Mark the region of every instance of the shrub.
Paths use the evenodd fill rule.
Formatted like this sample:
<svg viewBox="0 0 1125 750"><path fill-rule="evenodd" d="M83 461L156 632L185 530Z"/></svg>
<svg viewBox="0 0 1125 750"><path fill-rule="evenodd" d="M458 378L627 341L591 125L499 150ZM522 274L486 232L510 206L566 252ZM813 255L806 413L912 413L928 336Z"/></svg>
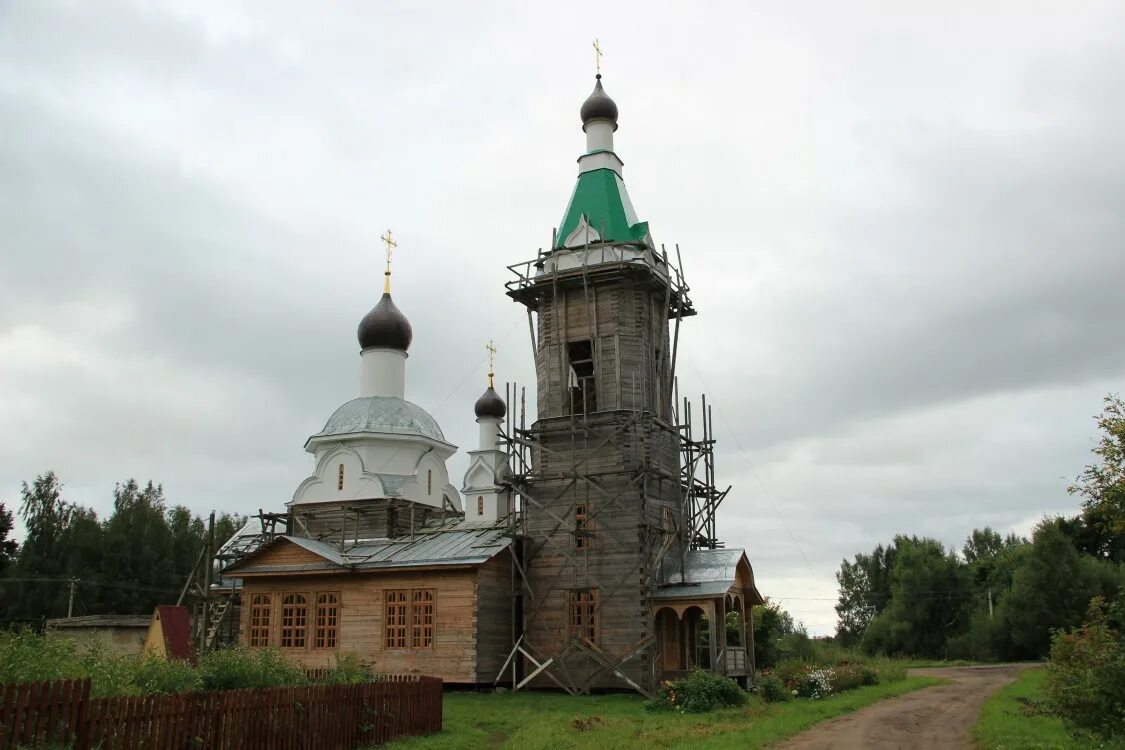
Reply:
<svg viewBox="0 0 1125 750"><path fill-rule="evenodd" d="M1119 600L1107 610L1103 600L1097 596L1091 602L1083 626L1067 631L1059 631L1053 636L1045 686L1048 706L1073 729L1109 738L1125 736L1125 628L1114 627L1113 619L1120 623L1125 617L1125 598Z"/></svg>
<svg viewBox="0 0 1125 750"><path fill-rule="evenodd" d="M320 684L356 684L373 681L379 676L370 666L362 661L353 652L335 657L333 666L317 677L316 682Z"/></svg>
<svg viewBox="0 0 1125 750"><path fill-rule="evenodd" d="M815 699L822 699L828 697L833 691L833 670L829 668L814 668L810 667L797 676L794 686L798 696Z"/></svg>
<svg viewBox="0 0 1125 750"><path fill-rule="evenodd" d="M77 669L75 674L67 676L81 677L85 676L91 678L91 695L96 696L131 695L138 692L135 679L138 660L133 656L109 654L102 644L96 643L76 658Z"/></svg>
<svg viewBox="0 0 1125 750"><path fill-rule="evenodd" d="M791 700L793 696L791 691L779 677L772 673L761 673L757 679L754 687L763 700L773 703Z"/></svg>
<svg viewBox="0 0 1125 750"><path fill-rule="evenodd" d="M797 683L807 672L811 666L801 661L789 660L783 662L776 667L772 673L782 681L790 690L794 689Z"/></svg>
<svg viewBox="0 0 1125 750"><path fill-rule="evenodd" d="M168 693L197 692L203 689L203 681L197 669L188 662L176 659L164 659L143 655L136 663L134 673L134 681L137 688L141 693Z"/></svg>
<svg viewBox="0 0 1125 750"><path fill-rule="evenodd" d="M831 682L832 686L832 692L841 692L857 688L866 684L876 684L864 681L868 672L874 673L877 684L877 673L856 663L845 662L836 666L831 670L832 676Z"/></svg>
<svg viewBox="0 0 1125 750"><path fill-rule="evenodd" d="M745 705L748 695L734 680L702 669L694 669L689 675L674 682L665 682L661 687L655 700L646 703L646 709L669 709L692 713L704 712L724 707Z"/></svg>
<svg viewBox="0 0 1125 750"><path fill-rule="evenodd" d="M276 649L249 649L242 646L210 652L201 658L198 669L204 690L221 690L291 686L305 684L307 680L304 670L289 662Z"/></svg>
<svg viewBox="0 0 1125 750"><path fill-rule="evenodd" d="M86 676L79 671L77 650L73 641L49 634L44 636L27 629L0 631L0 682L22 682L72 678Z"/></svg>

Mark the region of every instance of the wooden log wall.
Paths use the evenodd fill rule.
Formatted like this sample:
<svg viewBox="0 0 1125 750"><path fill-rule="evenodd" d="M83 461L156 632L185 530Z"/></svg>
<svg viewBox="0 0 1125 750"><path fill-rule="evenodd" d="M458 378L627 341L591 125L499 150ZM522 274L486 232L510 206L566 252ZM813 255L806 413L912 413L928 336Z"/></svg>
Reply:
<svg viewBox="0 0 1125 750"><path fill-rule="evenodd" d="M667 288L627 268L615 276L601 274L596 284L573 273L565 280L544 278L533 309L538 314L536 363L538 419L534 425L533 469L526 484L525 504L529 554L524 626L528 645L544 658L556 657L561 662L551 669L556 678L581 687L623 687L626 682L603 667L633 650L638 652L619 668L625 677L647 689L655 686L657 671L652 659L653 647L634 648L655 637L651 596L658 581L662 557L679 558L686 544L679 476L679 441L670 420L670 369ZM594 341L596 413L571 415L568 343ZM570 591L597 589L597 648L607 658L600 660L587 649L568 646L574 639L570 621ZM576 508L581 505L591 519L589 544L576 545ZM549 687L554 682L544 675L535 684ZM666 515L675 519L669 530Z"/></svg>
<svg viewBox="0 0 1125 750"><path fill-rule="evenodd" d="M301 575L247 575L243 580L243 603L240 630L240 643L249 644L248 628L252 597L263 592L271 596L270 645L280 646L281 598L290 593L303 593L309 603L307 644L302 648L281 648L281 653L306 668L331 667L339 654L353 653L380 672L418 672L434 675L449 683L474 684L478 682L476 601L478 568L389 571ZM385 591L428 589L434 590L434 636L429 648L386 648ZM338 642L335 648L316 648L314 637L314 605L317 593L335 593L339 600Z"/></svg>

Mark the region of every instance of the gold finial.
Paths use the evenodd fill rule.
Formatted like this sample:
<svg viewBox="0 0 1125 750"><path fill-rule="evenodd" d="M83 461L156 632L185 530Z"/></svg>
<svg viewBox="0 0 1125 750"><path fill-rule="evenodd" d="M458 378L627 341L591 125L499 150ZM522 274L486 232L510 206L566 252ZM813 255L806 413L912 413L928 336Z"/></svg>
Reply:
<svg viewBox="0 0 1125 750"><path fill-rule="evenodd" d="M379 238L385 245L386 264L384 292L389 294L391 290L390 282L391 274L391 265L393 250L399 245L394 239L391 230L387 229L384 235Z"/></svg>
<svg viewBox="0 0 1125 750"><path fill-rule="evenodd" d="M600 61L603 55L598 39L593 40L593 46L595 50L596 72L600 78Z"/></svg>
<svg viewBox="0 0 1125 750"><path fill-rule="evenodd" d="M494 387L494 358L497 350L491 338L486 346L488 352L489 366L488 378L489 380L489 388Z"/></svg>

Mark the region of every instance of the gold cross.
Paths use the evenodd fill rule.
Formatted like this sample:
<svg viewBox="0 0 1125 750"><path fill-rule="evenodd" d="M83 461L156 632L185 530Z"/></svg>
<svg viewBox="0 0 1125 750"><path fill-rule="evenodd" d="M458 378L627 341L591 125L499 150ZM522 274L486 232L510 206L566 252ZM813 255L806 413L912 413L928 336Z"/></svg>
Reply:
<svg viewBox="0 0 1125 750"><path fill-rule="evenodd" d="M393 250L399 245L394 239L391 230L387 229L384 235L379 238L385 245L386 268L385 271L385 283L384 292L389 294L391 290L390 285L391 269L391 265Z"/></svg>
<svg viewBox="0 0 1125 750"><path fill-rule="evenodd" d="M493 388L494 368L494 357L497 350L491 338L486 346L486 350L488 351L489 367L489 371L488 375L489 381L489 387Z"/></svg>
<svg viewBox="0 0 1125 750"><path fill-rule="evenodd" d="M595 50L596 64L596 72L600 77L600 61L603 54L598 39L594 39L593 46Z"/></svg>

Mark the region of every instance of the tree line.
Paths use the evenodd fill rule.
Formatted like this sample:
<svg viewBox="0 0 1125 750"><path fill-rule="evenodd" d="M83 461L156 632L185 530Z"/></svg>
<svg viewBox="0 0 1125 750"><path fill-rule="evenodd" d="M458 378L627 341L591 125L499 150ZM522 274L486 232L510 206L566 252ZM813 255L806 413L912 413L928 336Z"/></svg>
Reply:
<svg viewBox="0 0 1125 750"><path fill-rule="evenodd" d="M104 520L91 508L64 499L62 483L52 470L21 486L18 513L27 531L22 543L11 538L15 521L14 512L0 501L0 619L10 624L36 625L49 618L86 614L151 614L156 604L174 603L206 544L207 522L181 505L168 505L162 486L151 481L142 486L134 478L117 484L113 491L113 510ZM246 519L225 513L216 516L216 540L219 545L237 531Z"/></svg>
<svg viewBox="0 0 1125 750"><path fill-rule="evenodd" d="M1125 590L1125 404L1118 396L1106 396L1102 414L1096 418L1100 434L1092 462L1068 490L1081 499L1080 512L1074 516L1043 518L1029 539L1012 534L1003 536L988 527L971 531L960 550L948 549L933 538L899 535L887 544L843 561L836 576L839 587L837 639L842 645L862 647L867 652L943 658L990 660L1039 659L1048 655L1052 632L1080 625L1093 597L1120 601Z"/></svg>

